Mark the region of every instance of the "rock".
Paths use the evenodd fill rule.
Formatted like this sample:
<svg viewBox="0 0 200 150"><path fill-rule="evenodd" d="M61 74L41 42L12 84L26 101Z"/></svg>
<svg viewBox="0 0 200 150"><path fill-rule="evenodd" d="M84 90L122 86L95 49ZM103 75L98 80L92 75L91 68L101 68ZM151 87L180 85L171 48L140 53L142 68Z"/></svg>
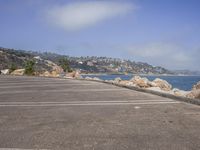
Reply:
<svg viewBox="0 0 200 150"><path fill-rule="evenodd" d="M67 73L65 76L68 78L81 78L80 73L77 71L72 71L74 72Z"/></svg>
<svg viewBox="0 0 200 150"><path fill-rule="evenodd" d="M57 71L53 71L50 73L50 77L59 77L59 75Z"/></svg>
<svg viewBox="0 0 200 150"><path fill-rule="evenodd" d="M191 92L186 95L189 99L190 98L200 99L200 81L198 82L196 82L198 83L194 85Z"/></svg>
<svg viewBox="0 0 200 150"><path fill-rule="evenodd" d="M114 79L113 83L118 84L119 84L120 80L121 81L123 80L119 77L118 77Z"/></svg>
<svg viewBox="0 0 200 150"><path fill-rule="evenodd" d="M88 77L85 77L86 80L92 80L93 78L86 76Z"/></svg>
<svg viewBox="0 0 200 150"><path fill-rule="evenodd" d="M141 87L142 88L147 88L151 86L150 83L150 81L146 78L142 78L139 76L134 76L130 81L137 86Z"/></svg>
<svg viewBox="0 0 200 150"><path fill-rule="evenodd" d="M75 76L73 77L79 79L83 77L81 76L79 71L75 71Z"/></svg>
<svg viewBox="0 0 200 150"><path fill-rule="evenodd" d="M154 87L158 87L162 90L166 91L170 91L172 87L167 81L157 78L153 81L152 82L150 81L146 78L142 78L139 76L134 76L130 81L134 83L135 85L140 87L141 88L147 88ZM157 89L159 88L154 88Z"/></svg>
<svg viewBox="0 0 200 150"><path fill-rule="evenodd" d="M74 78L75 76L75 72L71 72L69 73L68 73L64 76L67 78Z"/></svg>
<svg viewBox="0 0 200 150"><path fill-rule="evenodd" d="M162 93L169 94L173 94L173 92L171 91L165 91L163 90L159 87L150 87L146 89L150 90Z"/></svg>
<svg viewBox="0 0 200 150"><path fill-rule="evenodd" d="M0 74L7 75L9 74L9 69L3 69L5 70L1 70L0 73Z"/></svg>
<svg viewBox="0 0 200 150"><path fill-rule="evenodd" d="M11 74L12 75L24 75L25 71L25 69L18 69L14 70Z"/></svg>
<svg viewBox="0 0 200 150"><path fill-rule="evenodd" d="M50 67L52 67L52 70L57 72L57 74L59 74L63 72L63 69L59 66L53 62L49 60L45 60L46 64Z"/></svg>
<svg viewBox="0 0 200 150"><path fill-rule="evenodd" d="M172 87L167 81L157 78L155 80L151 82L151 86L156 87L160 87L160 89L166 91L170 91Z"/></svg>
<svg viewBox="0 0 200 150"><path fill-rule="evenodd" d="M150 86L151 87L157 87L157 84L153 82L149 81L148 83Z"/></svg>
<svg viewBox="0 0 200 150"><path fill-rule="evenodd" d="M150 87L146 89L159 92L164 92L159 88L161 87Z"/></svg>
<svg viewBox="0 0 200 150"><path fill-rule="evenodd" d="M190 91L186 91L180 90L176 88L175 88L172 90L167 91L163 90L159 87L150 87L146 89L150 90L163 93L167 94L171 94L177 96L186 97L186 96L189 92Z"/></svg>
<svg viewBox="0 0 200 150"><path fill-rule="evenodd" d="M139 80L142 78L139 76L135 76L129 80L133 82Z"/></svg>
<svg viewBox="0 0 200 150"><path fill-rule="evenodd" d="M124 80L123 80L119 82L120 85L133 86L134 86L134 83L130 81Z"/></svg>
<svg viewBox="0 0 200 150"><path fill-rule="evenodd" d="M190 91L186 91L180 90L176 88L175 87L172 91L173 93L173 95L178 96L186 97L186 96L189 92Z"/></svg>
<svg viewBox="0 0 200 150"><path fill-rule="evenodd" d="M105 82L110 83L114 83L114 81L112 80L105 80Z"/></svg>
<svg viewBox="0 0 200 150"><path fill-rule="evenodd" d="M127 85L129 81L125 80L122 80L118 83L122 85Z"/></svg>
<svg viewBox="0 0 200 150"><path fill-rule="evenodd" d="M200 81L198 81L197 84L193 85L193 86L192 90L196 90L200 89Z"/></svg>
<svg viewBox="0 0 200 150"><path fill-rule="evenodd" d="M125 84L128 86L132 86L137 87L137 85L132 82L131 83L130 81Z"/></svg>
<svg viewBox="0 0 200 150"><path fill-rule="evenodd" d="M103 81L102 80L96 77L94 77L93 80L99 81Z"/></svg>
<svg viewBox="0 0 200 150"><path fill-rule="evenodd" d="M50 77L51 75L49 71L45 71L45 72L39 75L40 76Z"/></svg>
<svg viewBox="0 0 200 150"><path fill-rule="evenodd" d="M33 73L33 75L38 76L40 76L40 72L37 72L37 71Z"/></svg>
<svg viewBox="0 0 200 150"><path fill-rule="evenodd" d="M186 97L191 98L200 99L200 89L196 89L198 90L192 90L188 95L187 93Z"/></svg>
<svg viewBox="0 0 200 150"><path fill-rule="evenodd" d="M40 60L44 60L39 56L35 56L34 59L42 61Z"/></svg>

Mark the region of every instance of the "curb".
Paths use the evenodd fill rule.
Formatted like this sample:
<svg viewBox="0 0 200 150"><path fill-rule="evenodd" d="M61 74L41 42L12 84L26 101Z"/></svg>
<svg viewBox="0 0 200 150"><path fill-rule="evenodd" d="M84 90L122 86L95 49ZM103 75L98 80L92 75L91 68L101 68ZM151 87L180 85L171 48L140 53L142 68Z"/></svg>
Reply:
<svg viewBox="0 0 200 150"><path fill-rule="evenodd" d="M188 103L193 104L200 106L200 100L198 99L193 99L179 96L171 95L173 94L163 93L156 91L145 89L140 88L131 86L123 85L118 84L105 81L101 80L96 80L82 79L78 79L76 80L90 81L102 83L108 84L124 88L137 91L151 94L163 97L168 98L179 101Z"/></svg>

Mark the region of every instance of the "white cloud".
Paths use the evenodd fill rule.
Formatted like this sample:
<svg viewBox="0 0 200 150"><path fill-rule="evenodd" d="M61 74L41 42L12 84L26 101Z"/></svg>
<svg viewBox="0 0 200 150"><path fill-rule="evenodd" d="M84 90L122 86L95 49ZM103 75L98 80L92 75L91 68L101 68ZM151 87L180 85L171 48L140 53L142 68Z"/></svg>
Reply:
<svg viewBox="0 0 200 150"><path fill-rule="evenodd" d="M152 43L150 44L144 45L130 46L126 48L125 48L129 55L138 60L150 63L150 64L157 65L165 67L169 69L188 69L199 70L198 61L197 57L195 55L194 50L190 50L175 44L165 43Z"/></svg>
<svg viewBox="0 0 200 150"><path fill-rule="evenodd" d="M111 18L118 16L123 15L129 12L135 8L132 4L123 2L105 1L88 1L86 2L78 2L60 6L56 6L49 8L46 12L46 16L49 22L68 31L80 30L81 29L91 26L108 19Z"/></svg>

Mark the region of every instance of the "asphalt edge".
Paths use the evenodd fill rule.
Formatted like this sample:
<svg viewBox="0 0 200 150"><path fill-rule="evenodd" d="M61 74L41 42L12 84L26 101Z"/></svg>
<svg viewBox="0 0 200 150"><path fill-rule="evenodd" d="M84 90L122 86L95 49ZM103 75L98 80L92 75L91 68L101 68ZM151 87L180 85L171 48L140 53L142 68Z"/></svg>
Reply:
<svg viewBox="0 0 200 150"><path fill-rule="evenodd" d="M122 85L115 83L113 83L101 80L97 80L81 79L77 79L75 80L90 81L102 83L108 84L124 88L133 90L137 91L151 94L167 98L171 98L171 99L179 101L188 103L193 104L200 106L200 101L199 99L185 98L187 97L176 96L171 94L165 93L160 92L147 89L144 89L136 87L126 85Z"/></svg>

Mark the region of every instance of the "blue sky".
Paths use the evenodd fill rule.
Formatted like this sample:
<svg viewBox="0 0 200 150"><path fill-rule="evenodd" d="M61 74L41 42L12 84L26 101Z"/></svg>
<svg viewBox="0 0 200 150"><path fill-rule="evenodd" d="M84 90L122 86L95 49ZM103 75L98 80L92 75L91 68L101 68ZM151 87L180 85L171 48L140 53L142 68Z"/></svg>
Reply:
<svg viewBox="0 0 200 150"><path fill-rule="evenodd" d="M0 40L0 46L3 47L29 50L40 51L49 51L72 56L103 56L114 57L138 61L147 62L155 66L159 65L171 69L181 69L200 70L200 65L199 61L200 55L200 1L198 0L98 0L26 0L0 0L0 31L1 35Z"/></svg>

